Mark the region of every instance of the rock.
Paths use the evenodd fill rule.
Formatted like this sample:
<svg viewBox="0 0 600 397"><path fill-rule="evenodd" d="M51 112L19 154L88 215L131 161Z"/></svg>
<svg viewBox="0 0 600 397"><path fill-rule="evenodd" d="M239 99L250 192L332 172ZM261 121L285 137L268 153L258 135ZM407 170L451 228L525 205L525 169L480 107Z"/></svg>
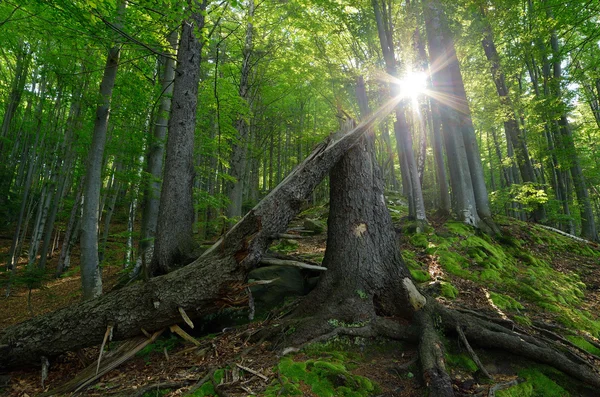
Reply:
<svg viewBox="0 0 600 397"><path fill-rule="evenodd" d="M300 269L288 266L267 266L255 269L250 272L248 278L250 283L254 280L276 280L271 283L262 285L256 285L251 287L252 295L254 299L256 312L264 312L282 304L286 297L302 296L306 293L304 277Z"/></svg>
<svg viewBox="0 0 600 397"><path fill-rule="evenodd" d="M325 228L325 224L321 221L317 219L314 219L306 218L303 224L304 228L313 232L313 234L320 234L324 232Z"/></svg>

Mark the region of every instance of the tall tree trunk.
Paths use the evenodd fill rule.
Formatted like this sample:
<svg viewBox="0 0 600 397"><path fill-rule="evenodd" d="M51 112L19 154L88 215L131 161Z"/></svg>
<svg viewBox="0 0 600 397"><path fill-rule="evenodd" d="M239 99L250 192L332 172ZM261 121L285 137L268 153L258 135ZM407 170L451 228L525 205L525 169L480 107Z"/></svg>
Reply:
<svg viewBox="0 0 600 397"><path fill-rule="evenodd" d="M21 49L18 51L17 56L16 65L10 92L3 118L2 124L0 128L0 138L8 138L14 115L19 106L27 78L32 57L27 44L20 42ZM0 154L3 154L4 139L0 139Z"/></svg>
<svg viewBox="0 0 600 397"><path fill-rule="evenodd" d="M439 98L452 98L452 103L438 101L444 132L444 139L450 173L452 189L452 198L454 211L459 219L491 233L499 233L499 230L492 220L479 151L475 136L461 73L456 56L453 41L448 31L443 8L438 0L428 0L423 2L430 59L430 65L438 64L443 66L432 74L433 88L439 94Z"/></svg>
<svg viewBox="0 0 600 397"><path fill-rule="evenodd" d="M42 121L42 115L46 92L46 79L42 74L42 79L39 97L39 101L36 107L35 116L36 121L35 136L31 151L30 159L27 159L27 150L23 159L28 161L27 170L21 198L21 205L13 239L9 251L8 267L11 271L11 278L16 274L17 261L19 254L19 247L22 242L21 233L22 228L33 179L34 170L37 157L38 145L40 140ZM10 287L8 287L6 293L7 297L10 293Z"/></svg>
<svg viewBox="0 0 600 397"><path fill-rule="evenodd" d="M200 66L203 41L196 36L196 32L202 31L204 25L207 0L203 0L199 9L194 9L191 19L183 23L177 58L177 67L174 83L172 103L167 142L165 165L157 225L154 253L147 273L151 276L167 273L175 266L182 266L193 260L193 221L194 217L193 200L193 182L195 174L193 158Z"/></svg>
<svg viewBox="0 0 600 397"><path fill-rule="evenodd" d="M412 137L409 129L404 110L404 106L400 105L396 110L396 121L394 124L394 129L397 142L402 173L403 187L404 192L408 195L409 207L409 215L414 218L417 224L417 229L422 230L427 222L421 184L418 175L418 169L413 150ZM385 1L381 3L377 0L372 0L373 7L381 46L386 66L387 73L393 76L397 76L397 67L394 52L394 47L392 35L392 25ZM397 94L395 91L392 95Z"/></svg>
<svg viewBox="0 0 600 397"><path fill-rule="evenodd" d="M81 251L81 277L84 301L95 298L102 294L102 282L99 264L98 237L99 207L102 169L113 88L115 83L120 54L121 46L117 44L109 50L99 91L101 100L97 107L91 146L89 150L83 194L84 198L81 222L81 237L80 241ZM122 15L126 6L125 0L121 0L119 6L119 13Z"/></svg>
<svg viewBox="0 0 600 397"><path fill-rule="evenodd" d="M574 144L572 132L570 127L565 108L562 112L558 120L559 130L562 137L561 142L565 150L569 160L569 167L580 209L581 219L581 235L588 240L597 241L598 237L595 222L594 215L585 180L577 151ZM557 99L563 101L561 90L562 69L560 51L558 37L556 31L552 29L551 34L551 44L553 59L553 77L551 86L553 93ZM553 18L550 8L547 8L548 16Z"/></svg>
<svg viewBox="0 0 600 397"><path fill-rule="evenodd" d="M480 8L479 20L483 22L483 34L482 45L486 56L490 64L490 68L492 75L501 104L505 107L505 113L504 128L508 139L516 155L516 160L523 182L528 183L537 183L535 172L529 154L524 134L519 125L516 119L514 106L509 93L506 83L506 79L500 64L500 57L497 51L494 41L493 33L486 16L483 8ZM543 222L546 217L545 209L543 204L537 204L533 212L533 220L536 222Z"/></svg>
<svg viewBox="0 0 600 397"><path fill-rule="evenodd" d="M235 178L235 182L230 183L228 188L229 192L228 195L230 203L227 209L227 217L232 218L242 216L242 209L244 186L250 182L248 180L244 181L244 173L248 162L249 126L248 117L239 116L236 122L236 129L238 134L232 146L232 151L230 163L230 175ZM252 109L249 89L250 87L250 75L252 66L251 59L253 48L253 22L255 6L253 0L248 0L246 34L242 55L243 59L242 63L238 95L248 104L248 108Z"/></svg>
<svg viewBox="0 0 600 397"><path fill-rule="evenodd" d="M155 120L153 135L149 137L148 152L146 159L146 178L144 188L142 209L141 233L139 245L142 264L149 264L152 259L151 255L158 217L159 209L164 152L169 116L171 109L171 99L173 92L175 73L175 59L171 56L162 57L163 73L161 79L161 96L160 103ZM173 30L168 37L168 42L173 50L177 49L178 30Z"/></svg>
<svg viewBox="0 0 600 397"><path fill-rule="evenodd" d="M429 102L431 107L432 123L433 149L435 161L435 167L440 197L440 201L439 210L443 216L450 214L451 204L448 180L442 147L442 129L439 105L432 98Z"/></svg>

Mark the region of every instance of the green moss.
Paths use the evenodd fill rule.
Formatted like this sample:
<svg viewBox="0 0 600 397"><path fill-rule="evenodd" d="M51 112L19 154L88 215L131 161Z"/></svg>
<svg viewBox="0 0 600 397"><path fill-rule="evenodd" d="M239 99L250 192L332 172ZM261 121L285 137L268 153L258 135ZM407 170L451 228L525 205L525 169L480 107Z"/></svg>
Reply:
<svg viewBox="0 0 600 397"><path fill-rule="evenodd" d="M283 390L280 381L275 381L264 391L264 396L271 397L279 395L301 395L299 384L303 384L309 387L316 396L325 397L343 396L348 397L365 397L373 394L377 387L370 380L361 376L351 374L342 361L331 358L318 360L311 359L304 362L297 362L287 357L282 359L277 367L283 382Z"/></svg>
<svg viewBox="0 0 600 397"><path fill-rule="evenodd" d="M588 352L595 355L600 356L600 349L593 345L582 337L578 336L568 335L570 336L565 337L574 344Z"/></svg>
<svg viewBox="0 0 600 397"><path fill-rule="evenodd" d="M521 304L513 298L509 296L493 292L490 292L490 297L494 304L498 307L503 310L517 310L524 309L523 305Z"/></svg>
<svg viewBox="0 0 600 397"><path fill-rule="evenodd" d="M528 368L519 371L518 375L527 380L525 382L507 389L499 391L495 394L499 397L561 397L570 395L566 390L545 375L538 368Z"/></svg>
<svg viewBox="0 0 600 397"><path fill-rule="evenodd" d="M438 252L439 261L443 268L450 273L457 276L468 279L472 279L473 275L468 271L465 270L469 265L468 261L462 256L455 252L446 250L442 250Z"/></svg>
<svg viewBox="0 0 600 397"><path fill-rule="evenodd" d="M283 253L287 253L292 252L297 250L299 246L299 243L295 240L286 239L282 239L279 243L270 247L270 250L277 252Z"/></svg>
<svg viewBox="0 0 600 397"><path fill-rule="evenodd" d="M409 240L411 244L415 247L426 249L429 245L427 234L423 233L418 233L412 236L411 236Z"/></svg>
<svg viewBox="0 0 600 397"><path fill-rule="evenodd" d="M528 326L532 325L532 321L527 317L518 315L514 315L513 318L514 321L520 324Z"/></svg>
<svg viewBox="0 0 600 397"><path fill-rule="evenodd" d="M458 295L459 293L458 289L448 282L441 282L441 295L445 297L451 299L455 299Z"/></svg>
<svg viewBox="0 0 600 397"><path fill-rule="evenodd" d="M431 280L429 273L422 270L414 270L410 269L410 272L412 277L416 282L421 283Z"/></svg>
<svg viewBox="0 0 600 397"><path fill-rule="evenodd" d="M462 353L458 354L445 353L445 357L446 363L451 367L460 368L469 372L474 373L479 369L475 362L469 357L465 354Z"/></svg>
<svg viewBox="0 0 600 397"><path fill-rule="evenodd" d="M454 221L448 221L444 226L451 232L457 235L465 237L470 236L474 234L474 229L470 226L465 224L465 223Z"/></svg>

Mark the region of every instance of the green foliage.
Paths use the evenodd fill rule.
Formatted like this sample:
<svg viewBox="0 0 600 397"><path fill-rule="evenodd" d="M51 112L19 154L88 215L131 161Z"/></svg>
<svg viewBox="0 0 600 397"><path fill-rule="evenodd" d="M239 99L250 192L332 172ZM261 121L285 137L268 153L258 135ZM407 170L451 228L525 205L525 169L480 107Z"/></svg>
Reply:
<svg viewBox="0 0 600 397"><path fill-rule="evenodd" d="M283 253L288 253L293 252L297 250L299 245L297 241L289 239L281 239L278 244L272 246L269 248L273 251Z"/></svg>
<svg viewBox="0 0 600 397"><path fill-rule="evenodd" d="M164 350L170 351L174 348L179 345L180 339L175 335L171 334L168 336L163 336L157 339L155 342L148 345L138 352L135 355L142 358L148 363L151 355L156 353L157 354L163 354Z"/></svg>

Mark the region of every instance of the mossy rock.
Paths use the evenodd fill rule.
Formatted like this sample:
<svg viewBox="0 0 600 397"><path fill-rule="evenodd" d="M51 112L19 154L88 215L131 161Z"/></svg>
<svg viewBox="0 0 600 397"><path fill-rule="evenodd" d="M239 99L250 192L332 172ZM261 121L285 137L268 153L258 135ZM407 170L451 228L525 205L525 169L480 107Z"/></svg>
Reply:
<svg viewBox="0 0 600 397"><path fill-rule="evenodd" d="M325 223L317 219L314 219L308 218L304 220L303 225L304 228L311 231L314 234L320 234L324 232L325 230Z"/></svg>

